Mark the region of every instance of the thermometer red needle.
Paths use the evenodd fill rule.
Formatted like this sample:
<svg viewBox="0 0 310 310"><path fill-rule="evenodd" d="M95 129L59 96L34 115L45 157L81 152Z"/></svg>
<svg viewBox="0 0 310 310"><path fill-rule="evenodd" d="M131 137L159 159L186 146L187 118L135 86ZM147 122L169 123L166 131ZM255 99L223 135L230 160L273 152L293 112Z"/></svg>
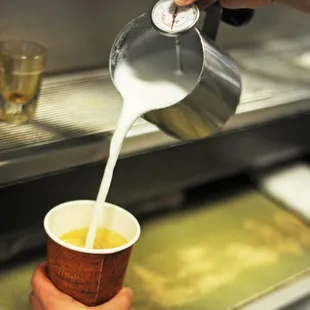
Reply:
<svg viewBox="0 0 310 310"><path fill-rule="evenodd" d="M151 18L153 26L162 34L167 36L172 37L178 36L183 34L194 28L199 18L200 13L199 9L197 5L193 3L184 7L179 7L176 5L174 0L156 0L158 1L153 8L151 14ZM194 0L189 1L193 2Z"/></svg>
<svg viewBox="0 0 310 310"><path fill-rule="evenodd" d="M172 31L173 29L175 22L178 12L178 7L176 7L174 11L173 16L171 28Z"/></svg>

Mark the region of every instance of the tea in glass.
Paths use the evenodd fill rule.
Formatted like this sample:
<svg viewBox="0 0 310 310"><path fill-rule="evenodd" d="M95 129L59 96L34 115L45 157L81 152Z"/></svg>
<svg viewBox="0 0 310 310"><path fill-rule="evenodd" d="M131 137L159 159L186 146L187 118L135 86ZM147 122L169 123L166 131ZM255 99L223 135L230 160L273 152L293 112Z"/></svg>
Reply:
<svg viewBox="0 0 310 310"><path fill-rule="evenodd" d="M45 48L35 43L22 41L8 41L0 43L0 110L1 119L7 123L20 125L32 121L35 115L41 87L42 77L46 62L46 53Z"/></svg>

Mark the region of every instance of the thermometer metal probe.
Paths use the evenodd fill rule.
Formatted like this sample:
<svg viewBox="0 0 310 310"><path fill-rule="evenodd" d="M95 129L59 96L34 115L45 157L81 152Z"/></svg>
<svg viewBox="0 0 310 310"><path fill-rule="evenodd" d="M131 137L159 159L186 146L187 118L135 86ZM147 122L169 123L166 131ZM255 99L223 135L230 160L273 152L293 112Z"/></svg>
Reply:
<svg viewBox="0 0 310 310"><path fill-rule="evenodd" d="M177 62L177 71L180 72L182 71L182 64L181 53L180 36L191 30L195 26L199 19L200 13L197 5L193 4L184 7L180 7L175 4L174 0L159 0L155 5L152 10L151 15L151 20L154 28L162 34L169 37L173 37L175 41L176 54Z"/></svg>

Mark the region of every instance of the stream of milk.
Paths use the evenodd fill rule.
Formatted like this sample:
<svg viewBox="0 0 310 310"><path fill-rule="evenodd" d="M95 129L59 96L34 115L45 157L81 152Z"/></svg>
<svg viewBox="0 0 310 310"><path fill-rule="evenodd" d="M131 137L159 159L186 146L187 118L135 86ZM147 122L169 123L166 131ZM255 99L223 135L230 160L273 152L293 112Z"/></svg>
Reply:
<svg viewBox="0 0 310 310"><path fill-rule="evenodd" d="M176 65L176 52L173 43L170 48L163 51L145 55L133 60L126 58L119 63L115 71L114 82L123 99L123 107L115 130L110 145L109 156L102 181L100 187L92 220L86 241L85 248L92 248L94 243L96 232L98 219L103 215L105 202L111 185L114 169L122 147L123 143L128 132L138 118L149 111L165 108L171 106L185 98L194 88L199 77L201 69L201 60L197 55L190 51L182 49L182 72L178 71Z"/></svg>

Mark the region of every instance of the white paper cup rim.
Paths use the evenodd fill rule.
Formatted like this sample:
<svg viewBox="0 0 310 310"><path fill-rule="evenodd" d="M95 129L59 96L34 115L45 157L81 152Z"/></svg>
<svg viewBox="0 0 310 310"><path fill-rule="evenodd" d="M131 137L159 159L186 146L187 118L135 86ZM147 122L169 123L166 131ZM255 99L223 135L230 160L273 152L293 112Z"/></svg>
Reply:
<svg viewBox="0 0 310 310"><path fill-rule="evenodd" d="M100 255L117 253L127 249L134 245L140 237L141 230L140 225L138 221L131 213L124 209L116 205L109 203L105 203L105 205L111 208L118 209L118 211L126 213L131 219L135 224L137 230L135 236L124 245L118 247L107 249L91 249L83 248L71 245L61 240L56 236L52 232L49 226L49 220L52 215L60 209L65 208L69 205L76 204L86 204L95 203L95 201L89 200L79 200L75 201L71 201L60 204L51 209L46 215L44 219L44 228L47 235L55 242L63 247L74 251L83 253L88 254L95 254Z"/></svg>

